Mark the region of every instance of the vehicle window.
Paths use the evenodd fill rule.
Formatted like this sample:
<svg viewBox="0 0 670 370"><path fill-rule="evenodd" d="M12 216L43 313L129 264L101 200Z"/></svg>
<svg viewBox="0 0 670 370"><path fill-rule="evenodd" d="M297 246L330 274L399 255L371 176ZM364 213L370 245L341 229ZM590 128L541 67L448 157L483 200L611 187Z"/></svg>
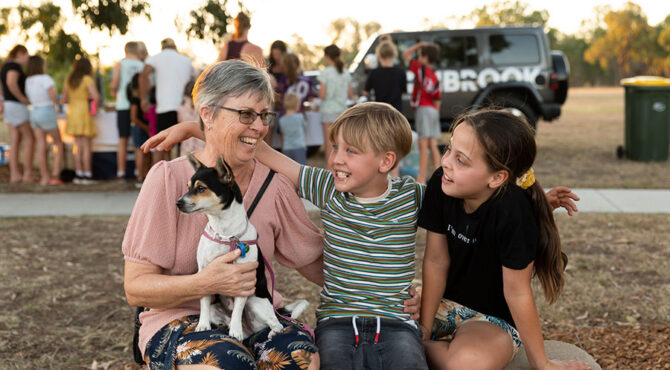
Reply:
<svg viewBox="0 0 670 370"><path fill-rule="evenodd" d="M491 60L494 65L527 64L539 63L540 59L538 43L536 37L532 35L499 35L490 35L489 40L491 51Z"/></svg>
<svg viewBox="0 0 670 370"><path fill-rule="evenodd" d="M439 69L454 68L459 68L471 66L476 66L478 63L478 55L476 41L475 37L469 36L471 37L449 37L436 39L435 42L439 48L437 65Z"/></svg>

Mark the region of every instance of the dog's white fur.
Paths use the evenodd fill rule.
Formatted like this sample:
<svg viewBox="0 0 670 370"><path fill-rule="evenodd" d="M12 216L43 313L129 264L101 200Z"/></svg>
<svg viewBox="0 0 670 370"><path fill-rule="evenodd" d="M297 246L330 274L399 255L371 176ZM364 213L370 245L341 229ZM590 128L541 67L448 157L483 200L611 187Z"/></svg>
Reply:
<svg viewBox="0 0 670 370"><path fill-rule="evenodd" d="M219 325L223 323L229 325L229 335L239 340L246 338L251 333L245 333L242 324L242 316L245 305L249 306L250 312L248 316L252 333L267 327L271 329L269 336L270 338L283 329L276 315L272 304L269 299L260 298L255 295L247 297L233 297L232 312L230 319L222 308L212 304L212 296L202 297L200 301L200 316L196 331L211 330L211 323ZM209 229L214 231L213 238L227 240L247 229L238 239L242 241L257 239L257 232L253 225L249 223L243 204L237 202L234 198L228 208L221 210L221 204L217 204L212 197L200 198L198 203L192 199L187 192L181 199L187 204L185 212L190 213L201 213L207 216ZM207 238L203 234L200 239L197 251L198 270L201 271L217 257L230 252L230 246L218 243ZM299 300L285 307L291 314L292 319L297 318L309 305L306 300ZM253 262L259 259L258 245L249 244L249 249L244 258L240 257L233 263ZM220 297L229 308L230 303L228 297Z"/></svg>

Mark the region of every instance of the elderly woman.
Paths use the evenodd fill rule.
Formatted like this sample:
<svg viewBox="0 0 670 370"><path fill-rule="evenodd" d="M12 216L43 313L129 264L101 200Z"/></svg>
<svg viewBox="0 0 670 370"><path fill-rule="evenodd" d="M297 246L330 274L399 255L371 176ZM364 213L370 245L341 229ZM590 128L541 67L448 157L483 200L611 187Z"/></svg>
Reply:
<svg viewBox="0 0 670 370"><path fill-rule="evenodd" d="M229 329L222 327L209 331L195 332L199 310L199 299L205 295L248 296L254 292L256 262L231 264L241 254L238 250L219 257L198 273L196 254L199 239L207 223L205 215L188 215L178 212L175 202L187 191L187 183L194 172L185 156L169 162L160 162L152 168L143 185L127 227L122 247L125 258L125 290L129 305L149 307L140 317L139 346L150 369L176 366L177 369L220 368L272 368L273 364L282 362L284 369L307 367L318 369L318 356L311 337L293 324L286 324L284 331L268 339L269 328L255 333L242 343L227 335ZM270 170L254 159L256 142L263 138L274 115L271 111L274 93L267 72L241 61L227 61L212 65L198 78L194 90L194 99L207 145L194 156L206 166L213 166L221 154L230 166L243 195L243 204L249 208ZM310 281L322 285L322 237L307 216L303 206L290 182L284 176L276 175L265 191L250 219L258 232L258 243L265 257L297 270ZM274 292L274 306L282 306L282 296Z"/></svg>

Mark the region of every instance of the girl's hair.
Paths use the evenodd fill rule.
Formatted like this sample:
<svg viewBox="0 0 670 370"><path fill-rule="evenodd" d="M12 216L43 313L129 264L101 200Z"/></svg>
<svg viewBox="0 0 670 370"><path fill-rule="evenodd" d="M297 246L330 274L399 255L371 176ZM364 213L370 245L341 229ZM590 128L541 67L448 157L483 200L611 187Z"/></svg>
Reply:
<svg viewBox="0 0 670 370"><path fill-rule="evenodd" d="M16 58L19 54L28 54L28 50L27 49L24 45L18 44L17 43L10 51L7 58L8 60L12 60Z"/></svg>
<svg viewBox="0 0 670 370"><path fill-rule="evenodd" d="M92 66L89 59L85 57L80 57L74 60L72 70L67 78L67 83L70 88L75 89L79 86L84 76L88 75L91 76L92 74Z"/></svg>
<svg viewBox="0 0 670 370"><path fill-rule="evenodd" d="M380 59L387 59L396 58L398 54L395 46L392 41L383 41L377 46L376 51L377 57Z"/></svg>
<svg viewBox="0 0 670 370"><path fill-rule="evenodd" d="M516 179L522 176L530 169L534 162L536 154L536 146L533 130L528 123L508 112L499 110L484 109L462 115L455 122L454 128L461 124L467 124L473 128L485 154L485 159L492 172L505 171L509 174L506 182L498 191L507 186L516 186ZM530 197L537 220L539 231L538 249L536 255L533 274L538 277L544 290L545 298L549 303L555 302L559 296L564 286L564 271L567 264L567 256L562 252L559 233L544 191L538 181L525 190Z"/></svg>
<svg viewBox="0 0 670 370"><path fill-rule="evenodd" d="M44 58L38 55L29 56L26 72L27 77L35 75L44 74L46 70L46 64Z"/></svg>
<svg viewBox="0 0 670 370"><path fill-rule="evenodd" d="M245 62L237 60L228 60L213 64L203 71L197 79L192 94L195 110L198 113L201 106L225 105L225 101L229 98L234 97L239 97L246 94L254 95L259 94L261 99L265 99L271 106L274 99L274 90L272 87L270 77L266 70ZM203 129L203 122L201 116L199 119L201 129ZM212 107L215 113L217 108Z"/></svg>
<svg viewBox="0 0 670 370"><path fill-rule="evenodd" d="M280 40L276 40L271 44L270 51L268 58L269 63L268 68L271 68L270 69L280 61L275 60L271 51L276 49L281 51L284 55L287 51L287 47L286 43Z"/></svg>
<svg viewBox="0 0 670 370"><path fill-rule="evenodd" d="M126 94L128 101L133 96L132 91L135 90L139 89L139 81L140 73L135 73L132 77L130 82L127 84L126 89Z"/></svg>
<svg viewBox="0 0 670 370"><path fill-rule="evenodd" d="M300 62L298 56L292 53L286 53L282 59L284 73L286 76L290 86L294 84L298 81Z"/></svg>
<svg viewBox="0 0 670 370"><path fill-rule="evenodd" d="M343 72L344 67L344 63L341 58L341 50L336 45L332 44L331 44L324 49L324 53L326 57L327 56L334 62L339 74Z"/></svg>

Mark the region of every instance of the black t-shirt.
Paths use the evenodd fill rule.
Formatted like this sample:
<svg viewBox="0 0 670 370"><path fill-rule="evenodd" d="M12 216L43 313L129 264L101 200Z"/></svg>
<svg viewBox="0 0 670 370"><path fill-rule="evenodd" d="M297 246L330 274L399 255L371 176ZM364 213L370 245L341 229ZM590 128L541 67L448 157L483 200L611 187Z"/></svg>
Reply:
<svg viewBox="0 0 670 370"><path fill-rule="evenodd" d="M374 91L375 101L388 103L398 110L402 112L402 93L407 90L407 84L406 71L402 68L394 66L392 67L380 67L371 71L366 81L364 91Z"/></svg>
<svg viewBox="0 0 670 370"><path fill-rule="evenodd" d="M148 122L144 115L144 113L141 106L141 101L139 98L131 96L130 98L129 96L129 100L131 107L136 105L138 113L138 117L140 121L146 124L148 124Z"/></svg>
<svg viewBox="0 0 670 370"><path fill-rule="evenodd" d="M2 67L0 71L0 77L2 84L2 88L4 99L10 101L19 101L10 91L7 85L7 76L8 72L14 70L19 73L18 84L20 90L25 96L25 81L26 77L21 67L18 63L12 62L6 62Z"/></svg>
<svg viewBox="0 0 670 370"><path fill-rule="evenodd" d="M441 186L442 169L437 169L429 182L418 219L418 226L433 232L446 235L450 259L448 275L444 298L454 301L479 312L497 317L515 325L503 294L502 266L518 270L526 268L535 258L538 241L538 227L529 195L519 187L509 185L499 194L492 197L471 214L466 213L461 199L454 198L443 193Z"/></svg>

